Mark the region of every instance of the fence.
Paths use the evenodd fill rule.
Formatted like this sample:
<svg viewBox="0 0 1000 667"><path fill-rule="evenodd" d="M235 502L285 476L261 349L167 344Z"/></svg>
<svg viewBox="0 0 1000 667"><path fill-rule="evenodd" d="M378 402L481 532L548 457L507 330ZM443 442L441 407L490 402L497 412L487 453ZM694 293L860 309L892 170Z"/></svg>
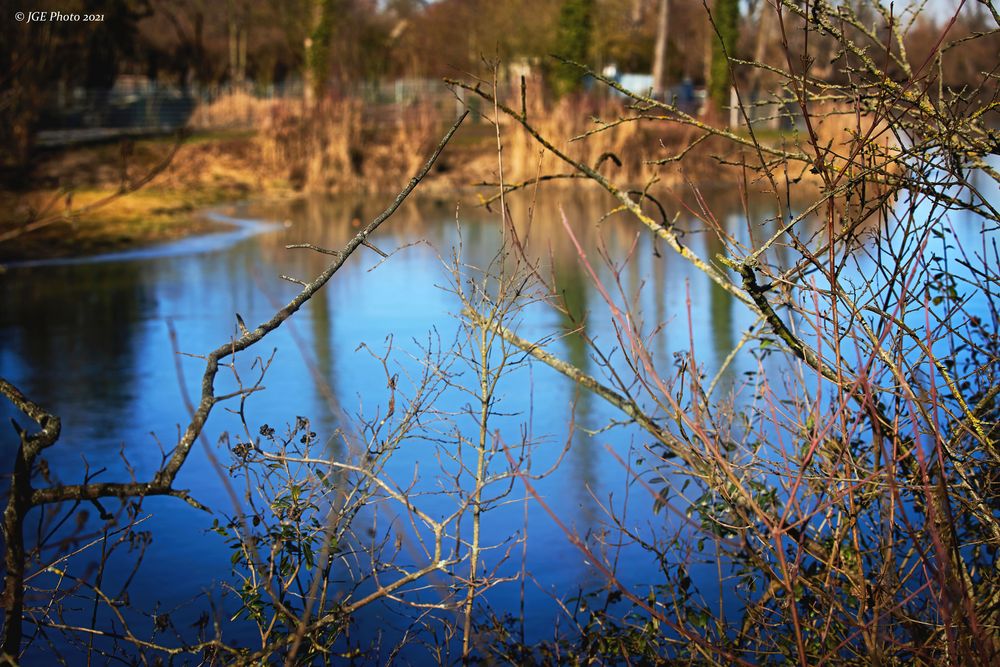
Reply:
<svg viewBox="0 0 1000 667"><path fill-rule="evenodd" d="M150 85L141 87L102 89L60 89L51 96L42 110L36 142L40 145L57 145L91 141L120 136L171 132L186 125L198 104L198 97L187 89Z"/></svg>
<svg viewBox="0 0 1000 667"><path fill-rule="evenodd" d="M124 137L170 133L184 127L206 130L257 128L278 103L290 104L300 103L303 98L302 82L263 86L251 84L239 86L187 87L163 85L142 81L133 83L126 81L111 89L60 89L51 94L43 108L36 143L42 146L58 146ZM461 110L461 101L442 81L427 79L400 79L391 81L367 82L333 90L334 94L361 99L370 108L378 121L392 122L411 107L430 105L448 117Z"/></svg>

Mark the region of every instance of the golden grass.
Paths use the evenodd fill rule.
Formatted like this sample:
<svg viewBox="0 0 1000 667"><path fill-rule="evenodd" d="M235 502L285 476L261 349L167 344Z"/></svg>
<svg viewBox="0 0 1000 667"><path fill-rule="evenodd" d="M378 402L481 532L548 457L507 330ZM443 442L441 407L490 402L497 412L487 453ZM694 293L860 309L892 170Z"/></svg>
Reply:
<svg viewBox="0 0 1000 667"><path fill-rule="evenodd" d="M272 99L261 99L244 92L232 92L221 96L209 103L199 104L189 120L189 126L197 130L243 127L258 127L274 113L274 109L283 102Z"/></svg>
<svg viewBox="0 0 1000 667"><path fill-rule="evenodd" d="M197 193L152 189L146 189L113 200L96 209L80 214L76 212L107 197L110 191L102 189L86 189L67 193L56 190L37 190L16 195L8 192L0 193L0 204L4 211L0 218L0 232L15 230L35 215L42 217L54 216L51 224L0 244L0 261L72 256L119 250L178 238L195 233L202 233L218 226L197 213L200 208L225 200L226 194L204 191Z"/></svg>
<svg viewBox="0 0 1000 667"><path fill-rule="evenodd" d="M448 120L429 107L420 106L383 108L368 106L356 99L326 100L305 114L298 105L278 106L261 127L257 140L263 164L282 175L297 189L311 191L356 191L375 192L395 188L415 173L437 141Z"/></svg>
<svg viewBox="0 0 1000 667"><path fill-rule="evenodd" d="M662 185L676 185L688 181L697 182L709 177L716 180L722 166L717 157L731 157L733 147L724 141L715 139L702 142L680 161L671 160L703 135L697 128L637 113L619 99L580 96L564 98L556 103L537 100L527 107L528 122L542 135L552 140L556 148L574 160L597 169L617 183L641 188L654 181ZM509 182L526 180L535 176L539 169L540 144L508 119L505 123L505 167ZM547 153L540 167L543 174L572 171Z"/></svg>

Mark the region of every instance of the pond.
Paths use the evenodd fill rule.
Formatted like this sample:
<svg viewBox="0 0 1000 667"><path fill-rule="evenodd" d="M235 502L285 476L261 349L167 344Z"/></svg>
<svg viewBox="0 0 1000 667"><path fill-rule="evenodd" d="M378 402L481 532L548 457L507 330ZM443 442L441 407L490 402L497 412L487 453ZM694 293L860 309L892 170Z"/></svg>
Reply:
<svg viewBox="0 0 1000 667"><path fill-rule="evenodd" d="M142 252L78 261L10 266L0 279L0 374L62 420L62 438L46 457L53 477L66 483L144 479L155 470L187 421L184 391L197 398L204 354L237 334L236 313L253 329L299 290L281 275L307 280L321 271L327 257L285 245L306 242L337 249L389 201L360 197L235 204L213 212L230 230ZM446 198L413 198L383 226L372 240L389 258L362 247L305 308L245 357L247 373L253 356L273 357L260 392L248 398L245 416L254 434L265 425L281 430L303 415L333 457L349 455L338 443L356 430L358 415L376 416L388 400L387 378L377 357L389 350L388 365L406 394L425 346L451 350L460 330L462 305L455 292L453 262L457 253L464 279L490 264L502 244L498 214ZM483 557L500 575L528 574L485 591L475 614L480 622L492 615L523 618L528 642L551 638L554 626L569 626L563 607L581 592L599 590L606 582L566 533L592 538L614 529L609 511L631 526L680 523L677 517L661 512L622 462L640 458L650 438L629 424L603 428L623 415L545 365L522 363L497 388L498 416L491 424L501 442L518 443L527 434L533 472L551 471L531 484L544 502L531 501L523 484L513 484L508 500L483 515L483 543L500 546ZM560 220L564 214L603 284L613 285L614 271L597 254L602 247L614 264L630 259L619 274L623 294L634 295L648 324L665 323L648 344L661 368L673 369L677 354L693 350L707 378L715 373L756 317L689 264L654 242L651 234L620 215L602 219L612 201L571 191L551 191L534 206L526 197L512 199L512 214L522 230L532 212L531 251L582 321L588 335L610 350L617 344L606 305ZM241 426L233 413L216 410L177 482L214 513L208 514L172 498L146 498L139 513L152 541L128 589L137 635L154 632L154 614L168 614L182 637L202 613L215 609L225 621L239 605L225 586L234 582L228 544L211 530L213 521L235 513L229 483L208 454L227 464L231 460L222 433L239 433ZM522 339L547 341L547 350L603 380L606 372L571 328L578 326L553 309L538 303L525 306L514 322ZM427 490L447 482L438 442L419 437L398 447L386 471L404 486L410 478ZM365 608L358 618L354 640L403 636L413 619L387 602ZM700 255L712 257L723 248L696 217L697 205L676 198L667 209L680 211L684 242ZM714 216L737 239L769 228L747 224L737 193L707 192ZM620 577L631 585L653 584L663 576L656 561L623 546ZM92 541L98 507L81 506L80 532L62 546L67 553ZM739 386L739 378L757 367L757 359L740 357L727 367L720 392ZM60 565L85 577L101 554L92 546ZM0 460L8 473L16 447L16 433L7 426L0 431ZM442 517L455 502L446 495L422 499L429 513ZM469 400L446 392L438 404L441 411L460 414ZM249 626L227 629L227 639L252 647L255 633ZM770 216L767 203L749 202L756 220ZM5 401L0 407L3 424L19 417ZM129 577L126 558L107 581ZM39 637L30 650L48 651ZM473 382L467 368L460 382ZM526 549L516 542L526 532Z"/></svg>

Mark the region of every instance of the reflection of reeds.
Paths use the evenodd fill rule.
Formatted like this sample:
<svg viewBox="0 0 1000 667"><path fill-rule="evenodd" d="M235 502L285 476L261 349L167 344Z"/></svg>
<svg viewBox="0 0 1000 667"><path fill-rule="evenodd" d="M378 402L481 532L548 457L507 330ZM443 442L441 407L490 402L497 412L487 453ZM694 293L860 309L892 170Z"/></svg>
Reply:
<svg viewBox="0 0 1000 667"><path fill-rule="evenodd" d="M561 271L578 270L576 246L561 223L563 213L573 226L575 238L588 253L595 254L603 246L613 257L626 257L640 233L640 247L652 252L652 235L635 227L625 213L608 214L617 201L598 189L578 189L569 196L541 196L533 200L529 192L510 194L506 200L519 238L524 242L525 259L538 265L546 276L554 269L561 280ZM362 193L329 195L317 193L290 200L257 203L242 215L259 219L288 221L284 232L260 238L257 244L268 261L281 262L281 270L294 275L320 271L326 257L298 252L289 254L286 244L308 242L329 248L342 245L380 211L379 202ZM381 229L375 244L387 253L419 240L443 257L449 256L461 235L466 241L462 250L469 264L481 266L489 262L502 240L496 214L469 202L442 197L415 196L393 217L393 223ZM676 228L683 231L690 247L699 249L714 237L704 231L706 225L689 211L690 203L664 191L655 192L667 211ZM730 190L707 193L716 215L727 227L726 232L737 236L745 226L739 194ZM773 202L767 197L750 194L749 205L763 217L773 215ZM653 214L654 207L647 203L648 212ZM769 226L761 234L774 233Z"/></svg>

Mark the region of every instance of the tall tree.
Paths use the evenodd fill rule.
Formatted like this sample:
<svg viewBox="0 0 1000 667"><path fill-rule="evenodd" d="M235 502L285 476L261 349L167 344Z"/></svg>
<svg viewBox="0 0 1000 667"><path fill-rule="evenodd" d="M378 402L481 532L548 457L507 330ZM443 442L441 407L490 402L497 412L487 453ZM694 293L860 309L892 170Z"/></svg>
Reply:
<svg viewBox="0 0 1000 667"><path fill-rule="evenodd" d="M708 93L709 101L716 111L720 110L728 104L730 90L732 83L731 73L728 57L733 57L738 38L739 14L739 0L714 0L711 16L714 27L710 34L711 46L711 56L708 80Z"/></svg>
<svg viewBox="0 0 1000 667"><path fill-rule="evenodd" d="M555 55L586 65L589 59L593 28L592 21L594 0L564 0L560 10L557 27L555 50ZM559 96L579 90L582 85L581 71L576 67L560 63L554 70L552 84L554 92Z"/></svg>
<svg viewBox="0 0 1000 667"><path fill-rule="evenodd" d="M653 96L662 99L666 97L668 73L668 49L670 14L670 0L659 0L656 38L653 65Z"/></svg>
<svg viewBox="0 0 1000 667"><path fill-rule="evenodd" d="M246 84L247 70L247 46L248 34L251 23L249 19L251 9L248 5L230 0L227 3L226 17L228 38L228 74L231 85L242 86Z"/></svg>
<svg viewBox="0 0 1000 667"><path fill-rule="evenodd" d="M333 29L334 15L338 4L337 0L314 0L312 11L312 23L310 32L305 41L305 91L307 103L311 103L324 95L329 74L331 42L333 37Z"/></svg>

